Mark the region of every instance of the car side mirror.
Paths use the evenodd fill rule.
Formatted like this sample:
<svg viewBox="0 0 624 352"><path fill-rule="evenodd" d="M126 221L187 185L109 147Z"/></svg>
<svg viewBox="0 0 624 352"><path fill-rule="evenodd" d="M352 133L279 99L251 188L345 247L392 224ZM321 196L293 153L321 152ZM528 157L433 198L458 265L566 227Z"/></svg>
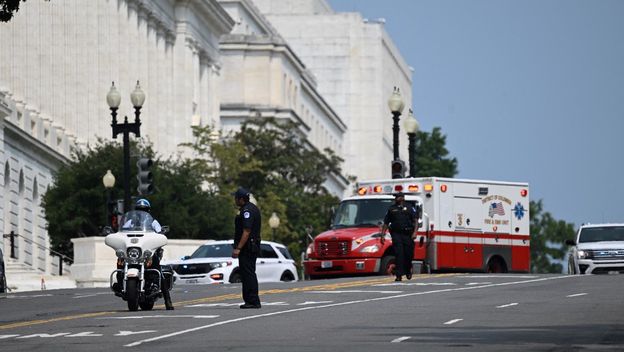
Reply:
<svg viewBox="0 0 624 352"><path fill-rule="evenodd" d="M110 234L114 232L113 231L112 227L108 226L104 226L102 229L102 233L105 237L106 236Z"/></svg>
<svg viewBox="0 0 624 352"><path fill-rule="evenodd" d="M170 229L169 226L165 226L167 225L163 226L162 226L161 230L161 234L165 234L169 233Z"/></svg>
<svg viewBox="0 0 624 352"><path fill-rule="evenodd" d="M569 246L575 246L576 244L574 240L567 239L566 241L565 239L565 244Z"/></svg>
<svg viewBox="0 0 624 352"><path fill-rule="evenodd" d="M181 258L182 260L186 260L191 259L191 256L187 255Z"/></svg>

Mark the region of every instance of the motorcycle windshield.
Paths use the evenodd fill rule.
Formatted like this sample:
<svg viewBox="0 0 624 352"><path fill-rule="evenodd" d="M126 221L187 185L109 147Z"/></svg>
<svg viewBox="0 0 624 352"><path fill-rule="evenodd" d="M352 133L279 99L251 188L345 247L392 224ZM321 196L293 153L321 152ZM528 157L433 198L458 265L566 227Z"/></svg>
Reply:
<svg viewBox="0 0 624 352"><path fill-rule="evenodd" d="M140 211L134 210L126 213L122 216L121 227L120 232L153 232L152 224L154 220L152 216L148 213L144 211Z"/></svg>

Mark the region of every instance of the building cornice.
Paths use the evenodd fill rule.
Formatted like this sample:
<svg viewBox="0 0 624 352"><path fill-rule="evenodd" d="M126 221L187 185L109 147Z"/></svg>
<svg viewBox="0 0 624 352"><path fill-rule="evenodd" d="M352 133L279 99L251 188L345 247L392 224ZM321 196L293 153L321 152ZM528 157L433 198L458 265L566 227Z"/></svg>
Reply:
<svg viewBox="0 0 624 352"><path fill-rule="evenodd" d="M57 169L60 164L67 164L71 161L62 154L39 140L30 135L8 120L5 120L4 125L4 143L10 145L15 143L19 150L25 151L29 149L34 150L29 155L51 169Z"/></svg>

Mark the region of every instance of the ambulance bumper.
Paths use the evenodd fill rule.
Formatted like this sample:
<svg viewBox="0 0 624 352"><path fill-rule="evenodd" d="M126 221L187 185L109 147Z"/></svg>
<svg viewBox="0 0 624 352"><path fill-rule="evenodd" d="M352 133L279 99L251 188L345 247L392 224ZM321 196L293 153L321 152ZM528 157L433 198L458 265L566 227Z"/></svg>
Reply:
<svg viewBox="0 0 624 352"><path fill-rule="evenodd" d="M305 273L310 276L333 275L364 274L367 273L375 273L379 272L380 264L380 258L358 258L356 259L341 259L311 260L304 261Z"/></svg>

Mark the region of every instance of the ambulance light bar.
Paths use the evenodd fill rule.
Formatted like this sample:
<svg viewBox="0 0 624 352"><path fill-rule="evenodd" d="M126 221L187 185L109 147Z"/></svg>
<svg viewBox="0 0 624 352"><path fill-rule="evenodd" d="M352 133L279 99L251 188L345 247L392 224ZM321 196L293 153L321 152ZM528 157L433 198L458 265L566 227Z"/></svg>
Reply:
<svg viewBox="0 0 624 352"><path fill-rule="evenodd" d="M357 189L357 195L363 196L361 195L382 194L392 194L398 192L403 192L409 194L413 194L420 193L421 185L417 184L401 183L390 183L388 184L373 184L365 186L359 186ZM427 185L425 185L426 190Z"/></svg>

